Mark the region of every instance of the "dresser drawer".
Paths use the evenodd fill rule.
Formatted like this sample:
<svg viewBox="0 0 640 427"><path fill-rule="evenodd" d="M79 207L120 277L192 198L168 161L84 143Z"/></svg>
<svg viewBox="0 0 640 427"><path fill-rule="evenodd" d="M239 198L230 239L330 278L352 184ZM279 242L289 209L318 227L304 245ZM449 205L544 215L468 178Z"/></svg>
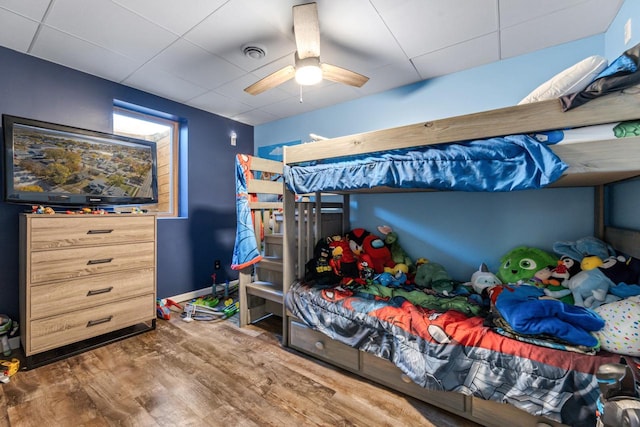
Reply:
<svg viewBox="0 0 640 427"><path fill-rule="evenodd" d="M31 285L53 281L83 277L95 274L114 272L129 269L138 269L151 267L155 266L155 242L150 242L132 244L97 247L91 247L32 252L30 256L31 269L29 274Z"/></svg>
<svg viewBox="0 0 640 427"><path fill-rule="evenodd" d="M289 329L290 335L290 345L293 347L337 365L353 370L358 370L359 364L359 352L358 350L333 340L327 336L319 332L313 330L301 323L291 320Z"/></svg>
<svg viewBox="0 0 640 427"><path fill-rule="evenodd" d="M80 215L40 216L30 218L30 233L29 240L30 250L38 250L115 244L146 241L153 241L155 237L155 221L153 216L135 215L124 217L113 215Z"/></svg>
<svg viewBox="0 0 640 427"><path fill-rule="evenodd" d="M32 320L60 314L79 308L86 308L138 295L155 293L155 269L150 267L134 271L126 271L57 282L38 286L32 286L30 290L29 307Z"/></svg>
<svg viewBox="0 0 640 427"><path fill-rule="evenodd" d="M391 362L362 351L362 360L361 373L366 377L399 391L440 407L461 413L465 411L465 396L459 393L430 391L416 384L396 366Z"/></svg>
<svg viewBox="0 0 640 427"><path fill-rule="evenodd" d="M87 309L69 312L65 314L31 322L29 338L26 351L28 355L44 351L82 340L149 320L155 319L155 294L149 294L110 304L103 305Z"/></svg>

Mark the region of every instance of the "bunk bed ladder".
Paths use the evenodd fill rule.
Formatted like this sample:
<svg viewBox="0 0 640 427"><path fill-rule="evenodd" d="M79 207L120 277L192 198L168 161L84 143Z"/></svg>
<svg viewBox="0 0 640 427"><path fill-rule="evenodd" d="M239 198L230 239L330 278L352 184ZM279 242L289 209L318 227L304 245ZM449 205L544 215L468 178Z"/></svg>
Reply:
<svg viewBox="0 0 640 427"><path fill-rule="evenodd" d="M250 179L247 180L247 189L253 200L248 203L252 212L254 229L257 245L263 257L258 263L240 270L239 277L240 327L256 322L272 314L282 316L283 298L282 275L283 269L282 198L284 186L281 178L283 167L282 162L253 157L251 161ZM270 176L278 176L279 180L269 180Z"/></svg>

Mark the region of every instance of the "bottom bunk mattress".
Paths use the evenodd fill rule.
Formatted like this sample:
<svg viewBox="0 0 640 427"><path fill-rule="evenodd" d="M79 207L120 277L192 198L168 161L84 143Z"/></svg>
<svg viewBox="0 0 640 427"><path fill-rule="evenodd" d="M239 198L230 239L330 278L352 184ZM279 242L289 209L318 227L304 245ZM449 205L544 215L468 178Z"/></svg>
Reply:
<svg viewBox="0 0 640 427"><path fill-rule="evenodd" d="M595 426L596 403L599 396L599 387L595 376L598 366L605 363L619 363L621 356L603 352L593 355L545 347L516 340L497 333L487 326L483 317L474 315L472 307L466 306L463 299L443 300L438 309L429 309L416 305L401 297L384 298L350 287L299 282L292 285L285 299L287 308L308 326L342 343L391 361L417 384L429 390L455 392L512 405L531 414L574 426Z"/></svg>

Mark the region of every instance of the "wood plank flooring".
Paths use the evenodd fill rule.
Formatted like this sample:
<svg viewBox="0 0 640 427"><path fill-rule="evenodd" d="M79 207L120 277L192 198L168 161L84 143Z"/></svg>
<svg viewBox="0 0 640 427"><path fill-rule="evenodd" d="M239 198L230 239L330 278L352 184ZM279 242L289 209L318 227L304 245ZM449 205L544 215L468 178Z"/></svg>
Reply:
<svg viewBox="0 0 640 427"><path fill-rule="evenodd" d="M170 321L158 320L157 329L55 363L15 374L9 384L0 384L0 427L119 426L404 426L470 427L476 424L301 355L280 345L277 329L280 325L280 319L241 329L231 320L216 322L183 322L175 312Z"/></svg>

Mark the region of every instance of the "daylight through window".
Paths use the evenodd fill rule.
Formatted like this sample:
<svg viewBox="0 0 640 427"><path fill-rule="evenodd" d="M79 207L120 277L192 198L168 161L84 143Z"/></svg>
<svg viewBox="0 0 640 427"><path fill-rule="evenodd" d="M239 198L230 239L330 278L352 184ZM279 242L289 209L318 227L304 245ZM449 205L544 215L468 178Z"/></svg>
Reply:
<svg viewBox="0 0 640 427"><path fill-rule="evenodd" d="M158 205L146 205L145 208L161 216L178 216L178 175L177 171L178 163L178 123L173 121L133 111L115 106L113 116L113 133L155 142L157 147L158 193Z"/></svg>

